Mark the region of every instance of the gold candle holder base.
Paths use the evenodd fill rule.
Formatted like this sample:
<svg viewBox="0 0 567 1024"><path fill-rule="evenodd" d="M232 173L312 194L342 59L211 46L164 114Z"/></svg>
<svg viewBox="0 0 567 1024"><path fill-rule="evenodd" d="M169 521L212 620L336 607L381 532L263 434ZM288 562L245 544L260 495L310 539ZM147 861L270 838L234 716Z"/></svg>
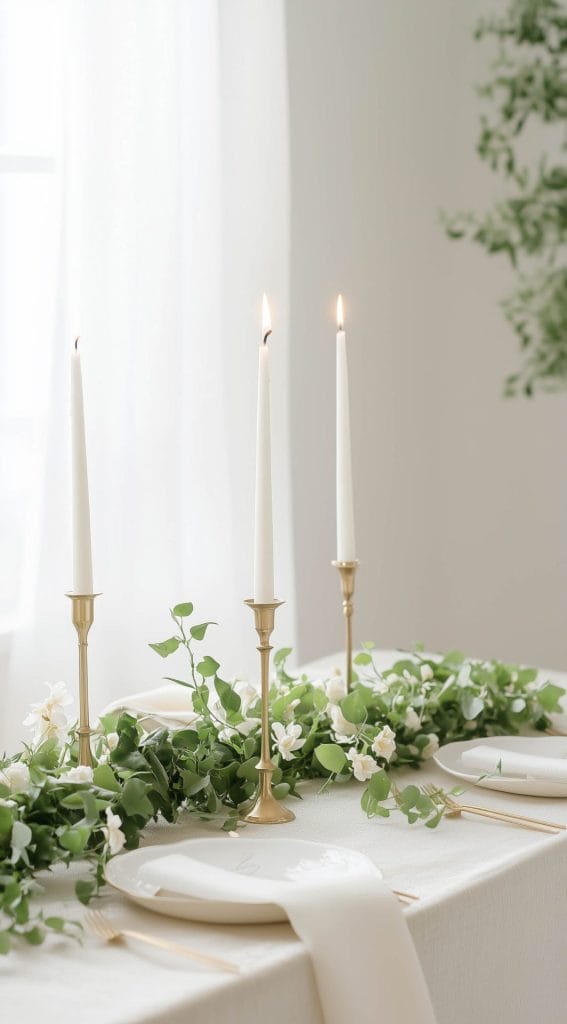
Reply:
<svg viewBox="0 0 567 1024"><path fill-rule="evenodd" d="M348 561L335 561L331 564L339 570L341 584L343 612L345 620L346 687L348 692L352 689L352 620L354 608L353 601L355 582L355 574L359 564L358 560Z"/></svg>
<svg viewBox="0 0 567 1024"><path fill-rule="evenodd" d="M272 777L275 767L271 759L270 750L269 697L269 671L271 646L270 638L274 628L275 611L284 602L258 603L250 599L245 602L254 612L256 630L258 634L261 671L261 755L257 767L259 774L258 789L254 804L244 820L249 823L266 824L275 824L293 821L296 815L277 801L272 792Z"/></svg>
<svg viewBox="0 0 567 1024"><path fill-rule="evenodd" d="M72 602L72 621L78 634L79 657L79 727L78 731L79 745L79 764L91 767L93 762L90 741L91 731L89 718L88 679L88 634L94 619L94 598L101 595L95 594L82 595L71 593L66 594Z"/></svg>

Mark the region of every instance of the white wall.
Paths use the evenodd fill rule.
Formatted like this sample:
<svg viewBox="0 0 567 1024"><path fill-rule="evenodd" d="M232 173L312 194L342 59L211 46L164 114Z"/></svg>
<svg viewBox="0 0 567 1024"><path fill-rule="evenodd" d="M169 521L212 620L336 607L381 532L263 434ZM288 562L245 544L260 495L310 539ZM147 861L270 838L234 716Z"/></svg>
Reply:
<svg viewBox="0 0 567 1024"><path fill-rule="evenodd" d="M345 294L350 358L358 544L361 563L357 588L355 636L387 647L421 641L433 648L460 647L468 652L561 667L567 662L567 474L565 464L565 396L503 400L502 379L517 366L516 343L497 306L512 281L505 262L466 243L449 243L438 223L439 209L486 208L501 187L474 154L480 106L473 86L486 76L487 53L470 35L479 13L497 9L495 1L411 0L396 4L378 0L287 0L291 149L291 251L292 437L299 657L305 659L341 647L342 631L338 581L329 561L334 557L334 300L339 289Z"/></svg>
<svg viewBox="0 0 567 1024"><path fill-rule="evenodd" d="M274 519L274 566L277 595L286 602L277 614L274 644L294 643L295 588L291 528L291 495L289 383L290 351L288 328L289 206L288 96L287 91L284 8L283 0L238 0L220 0L222 168L222 304L223 354L226 362L225 387L221 399L228 429L227 448L234 500L230 541L235 583L221 623L233 650L226 655L232 671L253 674L259 669L252 612L242 604L252 591L255 451L258 350L261 333L261 292L268 293L274 330L270 339L272 388L272 447ZM235 643L235 630L242 639Z"/></svg>

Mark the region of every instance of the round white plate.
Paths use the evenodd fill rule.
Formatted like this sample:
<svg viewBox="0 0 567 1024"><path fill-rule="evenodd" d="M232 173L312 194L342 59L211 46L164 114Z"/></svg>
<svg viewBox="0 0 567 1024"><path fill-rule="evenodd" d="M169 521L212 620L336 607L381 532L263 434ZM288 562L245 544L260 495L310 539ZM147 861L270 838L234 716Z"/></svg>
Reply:
<svg viewBox="0 0 567 1024"><path fill-rule="evenodd" d="M260 839L235 838L222 836L217 838L190 839L171 844L146 847L114 857L105 867L106 879L113 886L142 907L166 915L190 920L223 924L272 923L286 920L286 914L280 906L268 903L231 902L224 900L199 899L182 895L164 895L148 896L138 889L138 872L142 865L153 859L173 854L185 854L214 866L248 876L281 881L290 881L308 875L357 873L382 877L379 869L364 855L346 848L308 841L278 838Z"/></svg>
<svg viewBox="0 0 567 1024"><path fill-rule="evenodd" d="M540 737L498 736L451 743L441 747L434 757L435 762L444 770L462 780L485 788L523 795L547 797L567 797L567 783L553 781L500 776L479 780L479 772L472 773L463 763L461 755L466 750L479 745L486 745L501 749L543 757L564 757L567 745L566 737Z"/></svg>

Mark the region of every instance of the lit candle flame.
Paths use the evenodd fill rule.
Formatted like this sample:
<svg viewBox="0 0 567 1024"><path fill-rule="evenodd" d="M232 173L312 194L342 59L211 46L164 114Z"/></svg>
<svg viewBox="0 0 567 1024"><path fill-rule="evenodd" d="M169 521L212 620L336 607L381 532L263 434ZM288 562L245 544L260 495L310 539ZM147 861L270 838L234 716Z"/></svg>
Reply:
<svg viewBox="0 0 567 1024"><path fill-rule="evenodd" d="M337 326L339 331L342 331L344 328L344 323L343 300L340 293L337 300Z"/></svg>
<svg viewBox="0 0 567 1024"><path fill-rule="evenodd" d="M266 343L268 337L272 332L271 319L270 310L266 294L264 292L262 302L262 334L264 343Z"/></svg>

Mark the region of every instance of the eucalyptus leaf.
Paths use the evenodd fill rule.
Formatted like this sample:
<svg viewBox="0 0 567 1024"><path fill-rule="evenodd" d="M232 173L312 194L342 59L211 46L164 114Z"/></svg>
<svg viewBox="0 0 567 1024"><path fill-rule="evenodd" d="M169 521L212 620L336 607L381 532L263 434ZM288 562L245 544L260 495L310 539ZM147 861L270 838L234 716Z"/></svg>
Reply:
<svg viewBox="0 0 567 1024"><path fill-rule="evenodd" d="M370 654L365 651L361 651L355 655L354 659L354 663L358 665L368 665L372 663L372 659Z"/></svg>
<svg viewBox="0 0 567 1024"><path fill-rule="evenodd" d="M546 711L553 712L561 712L560 698L564 695L565 691L560 686L547 682L537 690L537 696L540 704Z"/></svg>
<svg viewBox="0 0 567 1024"><path fill-rule="evenodd" d="M275 652L273 656L273 661L275 668L283 664L292 652L292 648L282 648Z"/></svg>
<svg viewBox="0 0 567 1024"><path fill-rule="evenodd" d="M346 720L354 724L360 724L366 719L366 708L364 703L356 689L355 689L340 701L341 710Z"/></svg>
<svg viewBox="0 0 567 1024"><path fill-rule="evenodd" d="M196 668L198 673L205 678L214 677L220 665L215 659L208 655L196 666Z"/></svg>
<svg viewBox="0 0 567 1024"><path fill-rule="evenodd" d="M338 744L325 743L316 747L314 752L317 759L322 766L329 772L338 774L347 766L347 758L342 748Z"/></svg>
<svg viewBox="0 0 567 1024"><path fill-rule="evenodd" d="M150 786L139 778L131 777L125 784L121 795L120 802L125 811L129 815L138 815L145 818L153 814L153 807L147 795Z"/></svg>
<svg viewBox="0 0 567 1024"><path fill-rule="evenodd" d="M186 618L191 616L193 612L193 604L190 602L186 602L184 603L180 603L174 606L172 610L173 615L179 618Z"/></svg>
<svg viewBox="0 0 567 1024"><path fill-rule="evenodd" d="M109 764L100 764L94 769L93 776L93 780L96 785L105 790L111 792L120 792L121 788L120 784Z"/></svg>
<svg viewBox="0 0 567 1024"><path fill-rule="evenodd" d="M231 685L216 676L214 685L219 697L223 709L228 712L239 712L241 707L241 699Z"/></svg>
<svg viewBox="0 0 567 1024"><path fill-rule="evenodd" d="M203 640L207 631L209 625L216 625L216 623L209 621L190 627L190 634L192 638L198 641Z"/></svg>
<svg viewBox="0 0 567 1024"><path fill-rule="evenodd" d="M75 856L77 856L82 853L86 846L90 836L90 829L84 827L76 826L66 830L59 838L60 845Z"/></svg>
<svg viewBox="0 0 567 1024"><path fill-rule="evenodd" d="M390 792L391 785L389 777L384 769L381 769L372 775L368 783L368 790L372 797L378 801L386 800Z"/></svg>
<svg viewBox="0 0 567 1024"><path fill-rule="evenodd" d="M178 637L172 637L164 641L150 644L148 645L163 658L166 658L177 650L181 642Z"/></svg>

